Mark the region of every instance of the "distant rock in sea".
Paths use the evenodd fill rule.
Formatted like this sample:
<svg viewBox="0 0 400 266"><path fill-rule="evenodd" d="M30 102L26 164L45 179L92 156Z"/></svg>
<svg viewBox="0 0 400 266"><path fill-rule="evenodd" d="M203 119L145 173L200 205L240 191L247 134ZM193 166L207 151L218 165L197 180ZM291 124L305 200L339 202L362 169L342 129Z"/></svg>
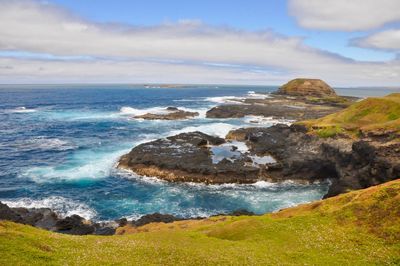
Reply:
<svg viewBox="0 0 400 266"><path fill-rule="evenodd" d="M148 113L141 115L134 116L135 119L156 120L179 120L192 118L197 116L200 114L197 112L192 112L186 111L179 109L176 107L167 107L164 113Z"/></svg>

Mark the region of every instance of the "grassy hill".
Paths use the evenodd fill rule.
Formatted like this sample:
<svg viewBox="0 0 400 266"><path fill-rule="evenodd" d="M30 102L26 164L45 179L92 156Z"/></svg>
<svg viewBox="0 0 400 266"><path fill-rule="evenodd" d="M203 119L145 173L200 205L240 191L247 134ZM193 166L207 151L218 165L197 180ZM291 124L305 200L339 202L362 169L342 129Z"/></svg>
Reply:
<svg viewBox="0 0 400 266"><path fill-rule="evenodd" d="M120 228L118 232L123 235L107 236L75 236L58 234L23 225L7 222L0 222L0 265L39 265L52 264L75 265L105 265L109 264L144 265L216 265L341 265L400 265L400 179L374 187L352 192L328 199L287 209L274 214L267 214L262 216L216 217L205 220L182 221L169 224L151 224L138 228L128 227Z"/></svg>
<svg viewBox="0 0 400 266"><path fill-rule="evenodd" d="M300 122L298 123L306 125L309 129L322 137L329 137L338 134L345 134L353 136L356 136L362 132L366 133L371 132L400 134L400 93L394 93L384 97L369 98L353 104L347 108L337 113L335 113L319 119Z"/></svg>

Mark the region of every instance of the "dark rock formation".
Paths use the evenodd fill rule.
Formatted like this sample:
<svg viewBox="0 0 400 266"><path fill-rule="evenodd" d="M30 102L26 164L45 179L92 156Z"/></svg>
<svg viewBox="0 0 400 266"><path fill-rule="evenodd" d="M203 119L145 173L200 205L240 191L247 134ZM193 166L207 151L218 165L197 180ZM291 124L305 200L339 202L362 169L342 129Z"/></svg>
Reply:
<svg viewBox="0 0 400 266"><path fill-rule="evenodd" d="M114 234L116 226L110 223L106 223L100 224L89 221L77 215L73 215L68 217L62 218L58 216L55 212L47 208L11 208L0 202L0 220L6 220L29 225L52 231L61 233L77 235L85 235L89 234L106 235Z"/></svg>
<svg viewBox="0 0 400 266"><path fill-rule="evenodd" d="M338 111L342 109L356 99L353 97L338 97L333 99L331 98L316 98L310 99L306 97L294 97L286 95L276 95L276 94L264 99L246 99L237 104L230 104L217 106L210 109L206 114L206 118L238 118L251 115L278 118L283 118L291 120L302 120L319 118Z"/></svg>
<svg viewBox="0 0 400 266"><path fill-rule="evenodd" d="M165 113L159 113L157 114L149 113L142 115L135 116L134 118L138 119L155 120L179 120L191 118L198 116L200 114L197 112L190 112L178 109L179 108L173 107L167 107Z"/></svg>
<svg viewBox="0 0 400 266"><path fill-rule="evenodd" d="M295 96L304 96L325 97L335 97L337 96L335 92L328 84L323 81L319 79L302 79L298 78L290 81L279 88L277 93L280 94Z"/></svg>
<svg viewBox="0 0 400 266"><path fill-rule="evenodd" d="M163 222L161 223L173 223L171 222L182 220L182 218L179 218L169 214L168 214L152 213L154 214L150 214L142 216L142 217L135 221L132 221L132 224L137 227L142 226L146 224L152 223L156 222L155 223Z"/></svg>
<svg viewBox="0 0 400 266"><path fill-rule="evenodd" d="M334 196L352 190L365 188L395 179L400 177L400 143L396 141L383 141L379 138L375 139L368 138L355 141L351 139L342 138L324 139L306 134L304 127L296 125L289 127L285 125L278 125L268 128L256 128L240 129L229 133L228 137L232 139L245 140L254 153L263 153L267 152L274 156L282 165L274 169L270 168L268 173L273 180L281 180L292 179L299 180L303 178L310 181L329 178L332 182L326 197Z"/></svg>
<svg viewBox="0 0 400 266"><path fill-rule="evenodd" d="M121 157L118 167L131 170L138 174L146 176L155 176L168 181L202 182L207 183L253 183L259 180L264 180L268 177L264 175L264 167L259 167L254 165L249 155L238 156L234 158L224 158L215 163L212 158L212 151L211 147L223 144L226 140L216 137L210 136L200 132L193 132L191 133L183 133L175 136L146 143L140 145L131 150L131 152ZM234 154L241 155L235 152L234 144L226 149Z"/></svg>
<svg viewBox="0 0 400 266"><path fill-rule="evenodd" d="M249 211L245 209L238 209L240 210L236 210L225 215L234 216L252 216L257 215L253 212Z"/></svg>
<svg viewBox="0 0 400 266"><path fill-rule="evenodd" d="M354 189L361 189L395 179L400 177L400 143L396 141L383 141L379 138L374 139L368 138L357 140L346 138L322 138L307 133L305 126L279 124L268 128L248 128L231 131L227 136L228 141L222 145L223 139L209 136L200 132L186 133L164 139L142 144L136 147L128 154L121 158L119 167L131 170L141 175L154 176L170 181L200 182L209 183L252 183L261 180L276 182L291 180L308 183L318 180L330 179L332 183L328 192L327 197L336 195ZM216 147L226 147L228 154L232 153L236 156L221 159L217 162L213 161L213 153ZM227 146L232 140L246 142L249 151L243 153L239 152L234 144ZM255 156L264 157L270 155L276 161L256 165L253 160Z"/></svg>

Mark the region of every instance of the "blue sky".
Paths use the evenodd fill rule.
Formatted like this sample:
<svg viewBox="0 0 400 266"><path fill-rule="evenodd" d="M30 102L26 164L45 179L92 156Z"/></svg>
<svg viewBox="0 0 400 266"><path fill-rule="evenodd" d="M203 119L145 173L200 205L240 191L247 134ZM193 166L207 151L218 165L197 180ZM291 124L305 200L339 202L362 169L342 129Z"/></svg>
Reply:
<svg viewBox="0 0 400 266"><path fill-rule="evenodd" d="M363 49L349 45L348 40L366 35L370 31L360 31L354 32L311 30L299 27L295 19L288 14L287 2L283 0L272 1L258 0L236 1L221 0L217 1L207 0L197 1L172 0L167 1L157 0L138 1L120 0L109 1L101 0L94 4L89 0L53 0L52 2L62 5L82 16L98 22L108 23L117 22L127 23L133 25L156 25L167 22L174 22L185 19L198 20L211 25L217 25L228 26L240 29L256 31L269 29L288 36L301 36L305 38L305 44L345 56L356 60L379 61L393 59L395 55L389 52L370 49Z"/></svg>
<svg viewBox="0 0 400 266"><path fill-rule="evenodd" d="M292 0L202 1L156 0L138 1L116 0L112 1L68 0L22 0L18 1L0 0L0 59L0 82L14 82L18 79L23 82L74 82L99 80L103 82L173 82L252 83L256 84L275 83L300 75L322 77L341 85L367 85L371 84L394 85L400 82L399 64L400 37L400 1L396 0L325 0ZM79 74L81 69L92 69L85 78ZM128 67L136 70L131 73L121 73ZM178 78L173 73L187 73Z"/></svg>

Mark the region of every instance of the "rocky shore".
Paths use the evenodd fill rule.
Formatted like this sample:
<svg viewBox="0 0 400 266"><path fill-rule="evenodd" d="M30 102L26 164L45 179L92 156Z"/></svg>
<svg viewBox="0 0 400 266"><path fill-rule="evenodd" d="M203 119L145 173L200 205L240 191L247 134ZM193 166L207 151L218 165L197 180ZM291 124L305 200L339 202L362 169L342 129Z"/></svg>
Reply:
<svg viewBox="0 0 400 266"><path fill-rule="evenodd" d="M237 104L226 104L214 107L207 111L206 116L208 118L239 118L247 116L259 116L270 117L278 119L283 118L290 120L303 120L320 118L339 111L348 106L358 98L352 97L331 96L322 98L318 97L305 95L301 96L296 95L280 94L278 92L273 94L268 94L268 97L264 99L247 99L237 100Z"/></svg>
<svg viewBox="0 0 400 266"><path fill-rule="evenodd" d="M179 120L192 118L197 116L200 114L197 112L191 112L182 110L176 107L168 107L161 113L148 113L141 115L134 116L133 118L137 119L154 120Z"/></svg>
<svg viewBox="0 0 400 266"><path fill-rule="evenodd" d="M201 182L209 184L236 183L252 183L262 180L267 180L268 176L265 173L265 165L259 166L254 159L256 155L239 149L238 145L243 143L233 143L221 138L215 137L199 132L193 132L189 133L184 133L174 136L142 144L134 148L130 153L123 156L119 162L118 167L131 170L138 174L148 176L154 176L168 181L179 182ZM269 165L273 166L275 162L271 157Z"/></svg>
<svg viewBox="0 0 400 266"><path fill-rule="evenodd" d="M264 99L244 99L235 104L217 106L207 112L208 118L219 118L242 117L250 115L290 119L300 121L291 125L281 124L266 128L242 128L230 131L224 138L217 137L198 132L184 133L138 145L119 159L118 168L128 170L140 175L155 177L172 182L199 182L209 184L238 183L254 183L258 181L281 182L288 180L304 183L330 180L331 184L325 198L330 197L353 190L365 188L399 178L400 172L400 94L395 94L380 98L368 99L355 103L355 98L338 96L327 84L319 80L298 79L284 85L274 94ZM61 233L83 235L89 234L104 235L115 234L117 228L129 225L136 227L153 222L162 222L167 223L183 219L170 215L157 213L146 215L135 221L124 219L103 223L88 221L77 215L61 217L51 210L44 208L38 209L12 208L0 203L0 219L26 224ZM198 114L171 107L161 114L146 114L134 118L171 120L188 118ZM244 210L240 210L227 215L249 215L253 214Z"/></svg>
<svg viewBox="0 0 400 266"><path fill-rule="evenodd" d="M232 131L223 139L196 132L186 133L142 144L134 148L120 159L118 167L130 170L140 175L157 177L172 182L201 182L209 184L236 183L252 183L263 180L273 182L291 180L304 183L310 183L320 180L328 180L332 182L326 197L333 196L351 190L364 188L400 177L400 143L397 138L387 134L387 130L382 134L376 131L365 134L360 133L365 126L371 127L373 123L385 122L384 117L389 117L389 124L396 123L397 113L386 113L389 99L394 106L393 110L398 110L400 105L397 101L397 96L390 96L381 100L373 100L371 105L368 99L352 105L356 98L338 96L324 81L312 79L296 79L285 84L274 94L264 99L245 99L235 104L217 106L207 112L208 118L221 118L240 117L251 115L291 119L298 121L305 119L315 119L304 123L296 123L291 126L281 124L266 128L245 128ZM334 121L336 117L344 117L342 124L322 126L315 122L326 119ZM363 120L371 112L376 112L371 118L367 117ZM379 117L378 121L373 121L373 117ZM343 124L344 128L339 127Z"/></svg>
<svg viewBox="0 0 400 266"><path fill-rule="evenodd" d="M96 222L84 219L84 218L78 215L73 215L63 218L49 208L12 208L0 202L0 221L5 220L28 225L59 233L74 235L101 235L105 236L109 235L113 235L117 233L117 229L127 226L134 227L140 227L152 223L170 223L186 219L168 214L153 213L145 215L136 220L127 220L125 217L114 221L104 222ZM244 215L250 216L256 214L245 210L237 210L230 213L220 214L221 215L239 216ZM192 217L191 220L196 219L204 219L204 217Z"/></svg>

